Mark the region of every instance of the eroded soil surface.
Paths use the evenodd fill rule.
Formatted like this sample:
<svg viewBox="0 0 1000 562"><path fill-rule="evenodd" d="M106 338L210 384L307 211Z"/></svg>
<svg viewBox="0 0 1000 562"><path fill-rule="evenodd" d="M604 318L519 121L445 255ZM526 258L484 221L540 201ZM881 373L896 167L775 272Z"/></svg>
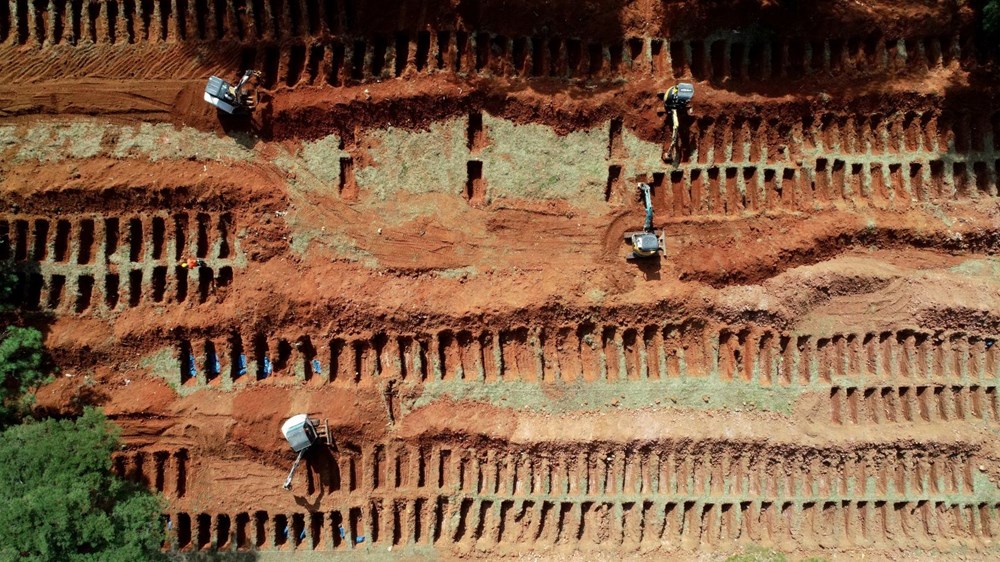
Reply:
<svg viewBox="0 0 1000 562"><path fill-rule="evenodd" d="M1000 197L1000 109L995 61L979 44L975 8L962 2L553 1L124 0L21 0L0 5L0 255L23 265L21 294L63 370L37 397L40 411L59 416L98 403L121 428L126 446L114 459L114 469L163 493L171 551L245 551L262 560L340 556L720 559L754 545L833 560L996 559L1000 522L1000 345ZM231 78L251 66L265 73L261 107L247 121L219 115L200 97L210 74ZM294 457L278 428L299 412L329 422L333 444L311 450L288 492L280 488ZM622 235L643 225L637 182L652 184L656 227L666 234L665 257L629 263ZM682 80L696 85L693 114L682 119L680 162L660 159L670 131L655 94ZM178 265L189 257L205 261L193 271Z"/></svg>

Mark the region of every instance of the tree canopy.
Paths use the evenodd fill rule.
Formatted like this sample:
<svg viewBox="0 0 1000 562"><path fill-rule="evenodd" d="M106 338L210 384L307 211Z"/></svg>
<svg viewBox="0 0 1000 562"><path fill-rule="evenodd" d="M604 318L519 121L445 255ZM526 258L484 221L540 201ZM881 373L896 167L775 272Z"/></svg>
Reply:
<svg viewBox="0 0 1000 562"><path fill-rule="evenodd" d="M982 26L987 35L993 43L994 48L998 47L998 42L1000 42L1000 0L989 0L984 6L982 12Z"/></svg>
<svg viewBox="0 0 1000 562"><path fill-rule="evenodd" d="M23 285L22 280L36 264L15 262L9 259L0 261L0 428L15 422L27 412L27 407L33 398L32 391L46 381L48 371L45 364L42 333L36 328L25 325L22 294Z"/></svg>
<svg viewBox="0 0 1000 562"><path fill-rule="evenodd" d="M0 560L49 561L133 561L162 560L164 556L160 550L165 535L157 517L163 508L162 500L144 488L120 478L111 471L111 455L118 445L117 431L98 410L88 409L76 420L48 420L13 426L0 434Z"/></svg>
<svg viewBox="0 0 1000 562"><path fill-rule="evenodd" d="M47 376L43 368L42 334L37 329L9 326L0 333L0 427L2 427L23 410L25 395L46 380Z"/></svg>

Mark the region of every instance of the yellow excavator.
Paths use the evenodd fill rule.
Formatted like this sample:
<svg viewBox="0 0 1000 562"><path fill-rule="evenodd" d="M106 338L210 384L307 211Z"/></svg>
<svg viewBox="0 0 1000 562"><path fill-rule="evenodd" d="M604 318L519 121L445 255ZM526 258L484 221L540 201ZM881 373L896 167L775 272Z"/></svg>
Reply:
<svg viewBox="0 0 1000 562"><path fill-rule="evenodd" d="M647 183L638 183L641 196L644 200L646 213L643 230L625 233L624 240L632 245L632 251L626 259L631 260L655 257L661 253L665 253L665 236L662 230L657 234L653 227L653 209L651 192L652 188Z"/></svg>
<svg viewBox="0 0 1000 562"><path fill-rule="evenodd" d="M689 83L680 83L670 88L667 92L657 95L662 99L664 106L664 111L670 114L672 123L672 130L670 144L662 154L663 162L676 162L680 157L678 143L680 124L680 112L690 112L689 104L694 96L694 86Z"/></svg>

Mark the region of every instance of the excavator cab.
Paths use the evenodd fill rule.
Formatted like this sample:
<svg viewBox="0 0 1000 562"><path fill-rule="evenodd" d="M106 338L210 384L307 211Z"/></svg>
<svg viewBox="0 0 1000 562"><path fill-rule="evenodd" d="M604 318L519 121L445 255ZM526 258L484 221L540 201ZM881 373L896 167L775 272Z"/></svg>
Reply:
<svg viewBox="0 0 1000 562"><path fill-rule="evenodd" d="M671 112L676 110L678 111L686 109L693 97L694 93L694 88L692 84L688 83L679 83L667 91L659 96L663 100L666 111Z"/></svg>
<svg viewBox="0 0 1000 562"><path fill-rule="evenodd" d="M240 80L234 85L216 76L211 76L206 86L203 99L225 113L232 115L249 115L257 105L259 98L257 87L261 75L261 71L247 70L243 74Z"/></svg>
<svg viewBox="0 0 1000 562"><path fill-rule="evenodd" d="M646 216L642 231L627 232L624 236L625 241L631 244L632 252L625 258L629 260L649 258L665 252L665 243L663 230L657 234L653 227L653 210L651 192L652 188L647 184L639 182L638 186L645 205Z"/></svg>
<svg viewBox="0 0 1000 562"><path fill-rule="evenodd" d="M640 233L631 233L630 239L633 249L631 255L626 258L631 259L653 257L662 251L662 242L661 237L654 233L646 232Z"/></svg>

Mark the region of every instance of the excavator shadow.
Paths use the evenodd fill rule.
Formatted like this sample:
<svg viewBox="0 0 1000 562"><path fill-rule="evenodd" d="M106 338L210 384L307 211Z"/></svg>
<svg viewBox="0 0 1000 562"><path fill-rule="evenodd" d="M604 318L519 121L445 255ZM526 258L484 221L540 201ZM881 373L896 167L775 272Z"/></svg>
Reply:
<svg viewBox="0 0 1000 562"><path fill-rule="evenodd" d="M231 115L221 110L217 110L217 119L225 134L242 147L248 149L254 148L262 139L266 139L269 135L269 125L272 108L270 103L263 103L253 115Z"/></svg>
<svg viewBox="0 0 1000 562"><path fill-rule="evenodd" d="M657 281L661 279L661 275L662 257L658 256L654 257L634 260L634 261L638 268L644 275L644 279L647 281Z"/></svg>

